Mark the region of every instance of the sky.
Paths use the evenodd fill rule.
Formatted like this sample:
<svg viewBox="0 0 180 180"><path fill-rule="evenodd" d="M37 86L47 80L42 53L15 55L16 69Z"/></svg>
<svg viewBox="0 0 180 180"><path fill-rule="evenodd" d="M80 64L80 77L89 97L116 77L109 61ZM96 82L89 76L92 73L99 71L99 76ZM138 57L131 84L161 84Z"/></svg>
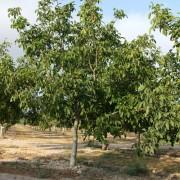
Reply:
<svg viewBox="0 0 180 180"><path fill-rule="evenodd" d="M104 17L104 21L107 22L111 20L113 16L113 8L122 9L124 10L128 17L123 20L118 22L116 26L120 33L129 40L131 40L142 34L147 33L150 26L150 23L148 19L149 8L150 2L163 4L167 7L171 9L173 13L177 15L176 13L180 11L180 0L102 0L101 4L100 4L103 10ZM23 15L27 18L32 22L35 22L36 17L34 12L37 7L38 0L0 0L0 42L6 39L12 43L12 46L10 50L11 55L16 58L22 55L22 50L20 49L13 43L18 36L17 32L11 29L7 11L11 7L21 7ZM154 34L157 44L162 50L162 52L166 52L172 47L172 43L169 38L164 36L157 31ZM81 0L74 0L77 7L79 6ZM70 2L70 0L61 0L62 3Z"/></svg>

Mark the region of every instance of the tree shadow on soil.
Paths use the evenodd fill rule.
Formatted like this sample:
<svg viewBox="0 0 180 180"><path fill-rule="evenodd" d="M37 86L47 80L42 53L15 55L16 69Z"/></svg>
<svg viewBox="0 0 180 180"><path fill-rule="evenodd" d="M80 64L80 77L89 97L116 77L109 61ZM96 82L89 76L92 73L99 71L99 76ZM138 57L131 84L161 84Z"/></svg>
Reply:
<svg viewBox="0 0 180 180"><path fill-rule="evenodd" d="M48 163L46 158L45 158L40 157L33 160L21 160L15 161L1 162L0 167L0 173L4 173L20 175L33 177L36 178L48 178L56 180L63 178L73 178L73 179L78 176L78 173L76 171L69 168L56 169L52 167L46 167L45 165L49 164ZM68 160L62 160L62 159L58 161L62 163L63 163L67 161Z"/></svg>
<svg viewBox="0 0 180 180"><path fill-rule="evenodd" d="M171 151L166 150L166 154L163 150L161 155L160 151L160 156L145 156L142 158L138 158L134 152L133 150L117 150L113 151L108 151L104 153L100 156L92 158L89 161L88 157L83 156L79 156L78 160L80 164L83 164L89 167L94 167L103 169L106 173L107 174L111 176L111 175L119 177L120 176L127 175L126 173L127 169L131 166L134 166L135 169L137 165L137 162L143 165L143 164L147 166L149 174L148 172L144 177L144 174L139 174L139 176L145 178L143 179L161 178L165 179L166 178L173 174L175 174L180 173L180 162L175 158L180 158L180 155L178 151ZM162 159L165 155L167 159Z"/></svg>
<svg viewBox="0 0 180 180"><path fill-rule="evenodd" d="M80 165L80 175L77 169L71 169L67 166L69 166L69 159L68 161L69 154L64 155L53 155L44 157L42 156L29 160L27 159L19 158L19 160L13 161L5 161L0 163L0 172L3 173L15 174L34 177L38 178L42 178L61 179L61 178L80 179L86 178L88 180L93 178L93 180L102 179L106 179L112 177L117 177L117 179L121 177L125 177L127 176L126 172L126 168L128 168L129 164L132 164L137 158L132 150L122 150L106 151L102 152L99 148L94 148L94 153L91 157L86 154L86 149L80 150L79 151L78 161L78 165ZM178 162L174 160L168 161L167 162L161 158L171 152L166 151L166 154L163 150L161 157L153 156L154 157L147 156L142 159L147 165L150 169L150 174L145 176L140 174L137 178L152 179L152 177L166 179L170 174L179 173L180 171L180 166ZM152 167L158 167L158 163L160 167L161 165L161 170L156 172L157 173L152 173ZM96 152L98 152L101 151L101 155L96 156ZM171 153L174 158L178 157L175 154ZM137 179L134 177L128 177L130 179Z"/></svg>

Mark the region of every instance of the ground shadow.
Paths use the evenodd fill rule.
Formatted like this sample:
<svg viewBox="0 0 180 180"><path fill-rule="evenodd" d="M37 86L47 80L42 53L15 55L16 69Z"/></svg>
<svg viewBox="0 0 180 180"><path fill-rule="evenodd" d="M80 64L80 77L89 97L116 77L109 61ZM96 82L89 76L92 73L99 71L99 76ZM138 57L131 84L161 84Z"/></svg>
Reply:
<svg viewBox="0 0 180 180"><path fill-rule="evenodd" d="M180 164L178 160L175 158L180 158L180 152L175 149L173 150L165 150L167 151L162 150L162 155L161 153L161 149L159 152L159 156L153 155L155 156L146 156L139 158L136 154L134 150L130 149L129 150L119 149L120 150L109 151L108 153L108 151L97 157L91 158L91 160L90 161L88 157L83 156L79 156L78 160L80 164L84 164L89 167L94 167L103 169L107 174L111 176L112 175L118 177L122 177L120 176L126 175L126 171L129 167L130 165L132 166L136 166L137 164L137 160L141 165L141 162L147 166L149 173L144 177L143 173L142 176L145 179L152 179L154 178L167 179L170 175L180 173ZM140 179L141 175L139 175ZM178 180L180 177L179 175Z"/></svg>
<svg viewBox="0 0 180 180"><path fill-rule="evenodd" d="M40 157L39 158L37 157L36 159L32 160L25 160L11 161L7 161L1 162L0 167L0 173L4 173L20 175L33 177L40 178L48 178L56 180L56 179L58 180L62 178L71 178L73 179L78 176L78 173L76 171L69 168L56 169L44 166L47 164L48 159ZM58 161L63 163L67 161L68 160L63 160L61 159Z"/></svg>

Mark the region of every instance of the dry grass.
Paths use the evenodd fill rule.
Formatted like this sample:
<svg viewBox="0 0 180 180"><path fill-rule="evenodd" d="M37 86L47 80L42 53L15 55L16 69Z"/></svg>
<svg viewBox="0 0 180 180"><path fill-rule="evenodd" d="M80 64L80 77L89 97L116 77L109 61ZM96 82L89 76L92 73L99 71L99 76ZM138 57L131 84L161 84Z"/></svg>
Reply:
<svg viewBox="0 0 180 180"><path fill-rule="evenodd" d="M42 178L59 179L67 178L72 179L112 179L116 180L121 179L180 179L180 152L176 149L168 149L161 151L158 157L145 157L143 161L149 169L149 174L145 176L132 177L125 174L126 169L136 161L137 159L130 147L136 140L135 136L131 134L125 139L114 139L109 136L110 146L110 150L106 151L102 151L98 146L94 147L88 147L87 142L83 142L82 137L80 140L78 154L78 162L80 166L74 170L68 169L68 161L71 149L71 132L67 131L64 136L60 131L56 133L50 132L43 132L35 130L29 126L15 125L17 126L12 127L7 134L5 139L0 140L0 156L1 160L0 167L0 172L3 173L18 174L22 175Z"/></svg>

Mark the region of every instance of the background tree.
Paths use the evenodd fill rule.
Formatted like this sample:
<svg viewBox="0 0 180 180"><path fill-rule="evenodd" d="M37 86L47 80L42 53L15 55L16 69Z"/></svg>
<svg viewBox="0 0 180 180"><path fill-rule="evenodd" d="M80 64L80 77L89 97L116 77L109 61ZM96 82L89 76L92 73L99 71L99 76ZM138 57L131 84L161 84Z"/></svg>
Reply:
<svg viewBox="0 0 180 180"><path fill-rule="evenodd" d="M180 116L179 109L180 111L179 98L179 92L180 86L179 80L180 76L179 69L180 65L179 46L179 40L180 36L179 32L180 18L176 17L172 14L170 9L165 8L158 4L151 6L151 10L150 17L152 25L151 29L156 30L154 29L159 29L165 36L169 35L172 42L174 42L174 47L166 54L161 56L158 62L158 69L157 84L152 91L148 91L151 97L147 103L153 102L152 111L155 112L153 117L154 121L153 126L149 128L145 135L146 138L144 146L147 152L149 149L152 154L162 141L170 142L172 146L177 142L179 142L180 138L179 130L180 128Z"/></svg>
<svg viewBox="0 0 180 180"><path fill-rule="evenodd" d="M168 9L162 10L158 4L154 10L155 15L152 13L154 25L151 26L154 28L158 27L158 22L162 23L160 26L165 34L170 34L172 40L174 40L175 47L177 51L171 51L167 54L165 56L160 54L156 46L155 40L151 36L145 35L134 40L122 48L122 46L118 50L114 60L110 65L108 70L107 77L109 84L108 93L111 98L110 102L116 105L113 113L107 114L107 118L96 122L101 123L97 127L99 132L105 132L102 130L106 129L105 136L107 136L107 131L116 136L120 131L121 133L130 131L139 134L137 146L139 153L143 151L147 153L153 153L163 141L170 142L173 146L176 141L179 141L179 89L179 61L178 46L179 39L177 27L179 22L179 18L173 17L171 13L168 14ZM140 134L142 134L142 143L140 143ZM164 20L156 20L161 17ZM163 30L163 21L165 25ZM169 30L167 25L167 24L169 24ZM102 131L99 131L100 127ZM110 131L111 129L115 131Z"/></svg>
<svg viewBox="0 0 180 180"><path fill-rule="evenodd" d="M6 129L10 126L16 123L21 114L21 112L19 106L19 100L13 101L12 99L15 93L16 84L16 80L14 75L15 71L15 67L12 59L8 52L9 43L5 42L4 41L1 45L0 43L0 85L1 89L0 90L0 115L1 133L2 133L2 127ZM2 135L3 137L3 134L1 134Z"/></svg>
<svg viewBox="0 0 180 180"><path fill-rule="evenodd" d="M22 120L24 124L38 125L39 124L39 120L41 117L41 95L39 90L36 86L37 76L35 65L31 64L27 59L26 57L21 57L23 58L19 58L16 62L17 66L14 75L16 79L16 90L12 100L16 101L18 98L20 102L20 107L22 111L22 117L21 122Z"/></svg>
<svg viewBox="0 0 180 180"><path fill-rule="evenodd" d="M137 133L140 138L140 134L145 132L151 125L152 123L146 116L146 112L150 111L148 106L143 106L144 99L141 97L142 93L140 90L143 85L150 82L152 86L156 77L156 69L155 65L159 56L159 52L156 46L154 39L150 36L144 35L131 42L127 42L116 50L113 62L109 65L107 75L106 73L107 89L107 93L110 98L110 102L115 105L114 111L107 115L107 121L102 121L104 127L107 125L111 126L110 131L109 131L112 135L117 136L125 133L130 131Z"/></svg>

